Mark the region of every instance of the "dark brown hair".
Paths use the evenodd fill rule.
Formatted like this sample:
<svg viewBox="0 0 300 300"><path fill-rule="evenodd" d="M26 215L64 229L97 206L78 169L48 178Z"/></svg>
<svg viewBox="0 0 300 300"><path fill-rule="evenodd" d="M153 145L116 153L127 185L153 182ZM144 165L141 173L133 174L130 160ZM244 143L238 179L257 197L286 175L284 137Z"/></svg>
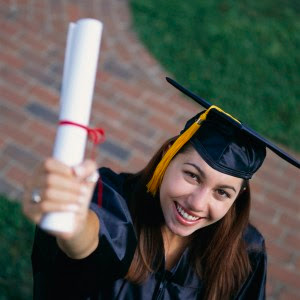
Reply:
<svg viewBox="0 0 300 300"><path fill-rule="evenodd" d="M205 299L213 300L222 299L229 299L239 288L251 270L250 264L245 245L242 236L243 232L248 224L249 220L250 206L250 191L248 182L244 180L240 193L232 206L224 217L216 223L198 230L192 236L192 240L190 246L191 265L204 283L205 289ZM154 198L147 192L146 185L149 181L157 165L170 144L175 141L176 137L167 141L157 152L143 170L136 174L131 175L128 179L128 184L132 179L135 184L135 189L130 200L130 208L138 237L138 246L135 252L133 259L126 277L130 281L136 283L142 283L147 279L151 272L157 271L162 262L164 255L164 247L161 227L164 223L164 218L162 213L158 196ZM179 152L186 152L192 145L188 144Z"/></svg>

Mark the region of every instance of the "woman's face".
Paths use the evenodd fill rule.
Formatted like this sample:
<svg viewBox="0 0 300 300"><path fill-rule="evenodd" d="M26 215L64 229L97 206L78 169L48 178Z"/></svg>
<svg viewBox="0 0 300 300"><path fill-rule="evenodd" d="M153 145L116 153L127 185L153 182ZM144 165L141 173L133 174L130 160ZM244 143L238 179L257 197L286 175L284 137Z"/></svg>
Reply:
<svg viewBox="0 0 300 300"><path fill-rule="evenodd" d="M167 227L175 234L183 237L191 234L195 231L218 221L226 214L239 194L243 180L217 171L209 166L192 147L185 152L180 153L172 160L167 169L160 188L160 200L163 213Z"/></svg>

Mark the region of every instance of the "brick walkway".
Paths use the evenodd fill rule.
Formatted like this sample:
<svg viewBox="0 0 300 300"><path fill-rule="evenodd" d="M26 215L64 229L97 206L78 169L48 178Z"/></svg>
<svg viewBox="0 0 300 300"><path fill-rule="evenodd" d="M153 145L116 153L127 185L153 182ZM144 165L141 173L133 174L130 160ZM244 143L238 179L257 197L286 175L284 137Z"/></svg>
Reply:
<svg viewBox="0 0 300 300"><path fill-rule="evenodd" d="M51 155L57 120L59 93L64 55L65 42L68 23L83 17L92 17L103 20L104 30L91 120L92 125L107 128L107 142L101 146L98 158L99 164L109 166L117 170L137 171L147 162L159 144L167 138L177 133L186 119L199 110L195 105L186 101L165 82L166 73L144 48L133 31L127 0L91 0L87 1L63 0L5 0L0 6L0 168L0 192L20 200L22 192L22 184L42 158ZM300 243L299 230L300 226L299 171L280 160L271 154L253 181L253 196L252 220L265 236L269 253L268 299L299 299L300 291Z"/></svg>

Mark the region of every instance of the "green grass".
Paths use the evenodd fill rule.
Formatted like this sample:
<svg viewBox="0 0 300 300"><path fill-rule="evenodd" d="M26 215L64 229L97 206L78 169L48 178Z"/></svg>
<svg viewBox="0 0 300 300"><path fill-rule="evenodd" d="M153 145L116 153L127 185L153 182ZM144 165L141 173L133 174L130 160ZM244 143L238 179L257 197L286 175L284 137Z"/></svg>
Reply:
<svg viewBox="0 0 300 300"><path fill-rule="evenodd" d="M21 209L19 204L9 200L4 196L0 194L0 254L0 300L27 300L32 299L32 275L30 258L34 232L34 226L27 221L22 214Z"/></svg>
<svg viewBox="0 0 300 300"><path fill-rule="evenodd" d="M134 26L140 38L150 51L173 77L207 100L220 106L264 135L299 152L300 148L300 104L299 100L300 92L300 6L298 0L259 0L233 1L189 1L171 0L167 1L155 0L131 0L133 15Z"/></svg>

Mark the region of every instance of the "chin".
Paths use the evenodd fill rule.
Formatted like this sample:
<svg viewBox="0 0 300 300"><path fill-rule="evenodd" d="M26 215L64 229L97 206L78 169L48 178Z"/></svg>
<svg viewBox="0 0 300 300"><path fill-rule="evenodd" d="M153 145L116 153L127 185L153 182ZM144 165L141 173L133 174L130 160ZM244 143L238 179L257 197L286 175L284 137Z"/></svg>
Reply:
<svg viewBox="0 0 300 300"><path fill-rule="evenodd" d="M194 233L194 232L199 229L194 229L194 230L190 228L191 229L184 228L180 228L180 227L173 224L166 224L169 230L174 234L181 237L185 237L189 236Z"/></svg>

